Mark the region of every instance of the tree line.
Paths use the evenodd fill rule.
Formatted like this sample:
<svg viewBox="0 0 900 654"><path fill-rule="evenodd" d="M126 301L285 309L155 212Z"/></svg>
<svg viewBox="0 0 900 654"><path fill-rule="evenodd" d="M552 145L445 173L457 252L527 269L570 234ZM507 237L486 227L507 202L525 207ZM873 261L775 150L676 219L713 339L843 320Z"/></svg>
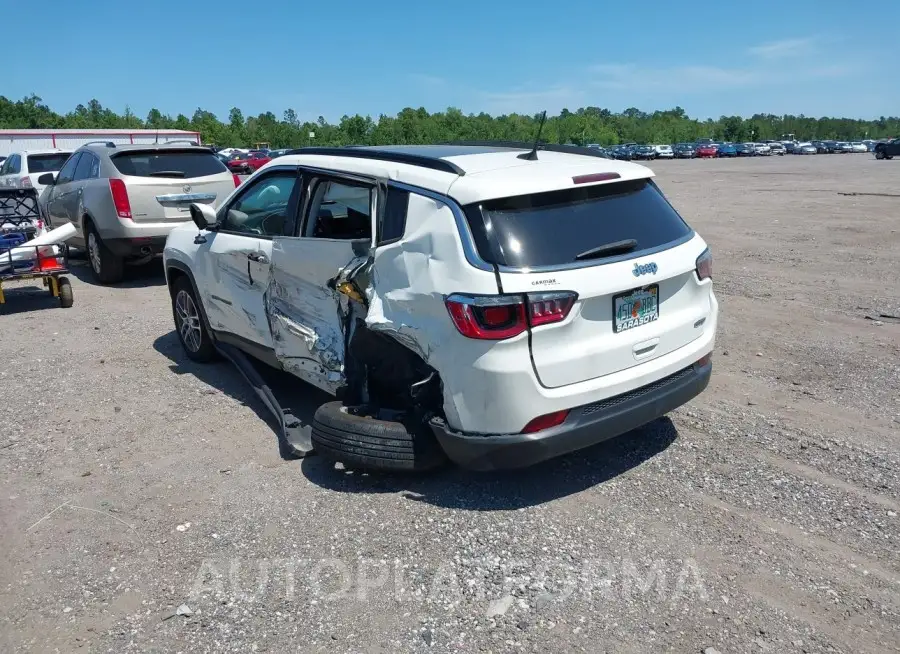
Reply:
<svg viewBox="0 0 900 654"><path fill-rule="evenodd" d="M153 108L143 120L126 107L124 114L105 108L95 99L65 114L54 112L36 95L15 102L0 95L0 128L39 129L47 128L180 129L199 131L205 143L237 147L268 143L272 148L314 145L346 145L415 144L465 140L532 141L541 115L514 114L494 116L485 113L467 114L453 107L442 112L430 113L423 108L407 108L394 115L367 116L345 115L334 125L320 116L317 121L301 121L293 109L286 110L280 119L272 111L245 117L240 109L232 108L224 122L211 112L198 108L190 118L182 113L173 118ZM563 144L674 143L706 138L736 142L776 139L791 132L798 138L851 140L900 136L900 117L881 117L876 120L765 114L756 114L750 117L731 116L702 120L689 117L681 107L648 113L633 107L619 113L596 107L583 107L574 112L564 109L557 115L547 117L542 134L542 141Z"/></svg>

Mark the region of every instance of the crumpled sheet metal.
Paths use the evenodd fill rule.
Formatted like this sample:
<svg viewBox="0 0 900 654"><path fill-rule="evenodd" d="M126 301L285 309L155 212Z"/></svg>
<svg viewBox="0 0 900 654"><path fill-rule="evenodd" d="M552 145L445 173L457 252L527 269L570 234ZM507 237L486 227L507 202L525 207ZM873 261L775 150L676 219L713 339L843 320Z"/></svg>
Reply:
<svg viewBox="0 0 900 654"><path fill-rule="evenodd" d="M497 289L496 279L492 273L475 269L467 263L451 208L443 203L424 196L410 194L406 234L402 241L376 248L370 283L366 290L369 307L365 322L369 329L389 335L423 358L425 362L440 371L444 380L445 412L451 425L457 423L452 399L457 393L444 374L458 366L475 365L479 350L488 345L473 341L465 353L448 345L459 336L449 318L444 301L445 296L455 292L495 294ZM468 360L459 360L460 354Z"/></svg>

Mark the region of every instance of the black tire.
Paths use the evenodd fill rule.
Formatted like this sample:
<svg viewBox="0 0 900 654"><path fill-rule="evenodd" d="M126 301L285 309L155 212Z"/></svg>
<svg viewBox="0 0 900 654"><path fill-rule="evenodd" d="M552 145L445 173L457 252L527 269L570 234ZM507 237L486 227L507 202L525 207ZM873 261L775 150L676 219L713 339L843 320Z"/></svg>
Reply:
<svg viewBox="0 0 900 654"><path fill-rule="evenodd" d="M176 333L185 353L191 360L201 363L211 362L217 358L217 353L213 342L200 305L189 279L185 276L180 276L174 281L171 292L173 316ZM183 313L190 319L193 327L185 329ZM185 298L180 296L186 294Z"/></svg>
<svg viewBox="0 0 900 654"><path fill-rule="evenodd" d="M311 438L316 451L325 457L355 468L383 471L396 471L407 472L433 469L443 464L446 458L430 428L424 421L411 418L406 423L379 419L353 413L353 409L337 401L326 403L319 407L314 416Z"/></svg>
<svg viewBox="0 0 900 654"><path fill-rule="evenodd" d="M111 284L120 282L124 276L124 260L112 253L102 240L92 224L88 223L85 225L86 237L86 246L88 253L88 261L96 281L102 284ZM96 252L92 249L91 238L95 239Z"/></svg>
<svg viewBox="0 0 900 654"><path fill-rule="evenodd" d="M875 157L878 161L885 158L884 152L880 150L876 150L878 151L875 151Z"/></svg>
<svg viewBox="0 0 900 654"><path fill-rule="evenodd" d="M72 287L68 277L62 276L57 279L60 305L63 308L69 308L73 306L74 300Z"/></svg>

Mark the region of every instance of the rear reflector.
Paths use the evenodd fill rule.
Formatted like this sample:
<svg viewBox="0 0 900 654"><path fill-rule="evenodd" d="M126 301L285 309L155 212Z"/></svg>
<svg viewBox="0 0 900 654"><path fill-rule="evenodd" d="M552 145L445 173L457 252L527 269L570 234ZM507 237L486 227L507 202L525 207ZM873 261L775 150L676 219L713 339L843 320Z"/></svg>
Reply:
<svg viewBox="0 0 900 654"><path fill-rule="evenodd" d="M115 208L119 218L132 219L132 215L130 203L125 185L122 179L110 178L109 184Z"/></svg>
<svg viewBox="0 0 900 654"><path fill-rule="evenodd" d="M695 365L698 367L704 367L708 365L712 362L713 353L711 352L697 361Z"/></svg>
<svg viewBox="0 0 900 654"><path fill-rule="evenodd" d="M522 433L534 433L548 429L562 424L567 418L569 410L562 410L537 417L529 422L522 431Z"/></svg>
<svg viewBox="0 0 900 654"><path fill-rule="evenodd" d="M587 174L573 177L572 180L574 184L580 184L607 181L616 179L620 179L620 175L618 173L610 172L602 173Z"/></svg>
<svg viewBox="0 0 900 654"><path fill-rule="evenodd" d="M47 272L62 269L63 267L58 258L54 257L39 257L36 268L41 272Z"/></svg>

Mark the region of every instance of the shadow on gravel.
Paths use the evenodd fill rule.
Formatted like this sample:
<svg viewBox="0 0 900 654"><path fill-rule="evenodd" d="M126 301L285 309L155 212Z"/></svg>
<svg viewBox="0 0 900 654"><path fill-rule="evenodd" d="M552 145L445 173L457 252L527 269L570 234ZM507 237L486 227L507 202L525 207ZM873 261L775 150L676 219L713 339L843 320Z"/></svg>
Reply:
<svg viewBox="0 0 900 654"><path fill-rule="evenodd" d="M11 282L5 282L3 289L5 297L5 304L0 305L0 316L43 311L55 308L64 311L60 306L59 299L53 297L48 290L43 287L41 279ZM77 293L75 300L77 304Z"/></svg>
<svg viewBox="0 0 900 654"><path fill-rule="evenodd" d="M522 470L487 473L476 473L451 467L424 475L390 475L337 469L334 464L320 457L306 458L302 464L303 473L313 483L333 491L347 493L402 493L408 499L447 508L481 511L510 510L537 505L573 494L610 480L640 465L666 449L678 436L675 426L667 416L629 433L589 448Z"/></svg>
<svg viewBox="0 0 900 654"><path fill-rule="evenodd" d="M184 353L176 333L172 331L154 340L153 348L172 362L170 368L176 375L191 374L210 386L229 396L250 408L269 426L277 440L280 456L285 460L292 460L296 458L283 436L280 426L273 415L259 398L237 369L230 363L224 360L214 363L202 364L191 361ZM315 411L323 402L331 400L329 396L285 374L260 364L258 370L284 407L290 408L295 416L310 422ZM297 384L303 387L303 394L296 392ZM286 402L285 397L290 397L294 403Z"/></svg>
<svg viewBox="0 0 900 654"><path fill-rule="evenodd" d="M644 463L669 447L679 435L670 418L665 417L619 437L524 470L478 473L450 467L424 474L391 474L346 470L319 456L302 459L301 470L308 480L322 488L342 493L402 493L405 498L447 508L481 511L508 510L537 505L574 494L612 479ZM154 349L172 361L171 370L176 374L190 374L249 407L271 428L278 442L280 455L286 460L294 458L282 437L280 427L271 413L236 369L229 363L198 364L185 357L176 333L172 331L156 339ZM281 404L306 424L310 424L316 409L332 397L287 374L261 364L256 367Z"/></svg>
<svg viewBox="0 0 900 654"><path fill-rule="evenodd" d="M145 264L137 266L126 266L124 270L124 278L122 282L109 285L113 288L137 288L165 285L165 276L161 258L156 258ZM86 260L70 256L70 274L86 284L91 285L98 285Z"/></svg>

